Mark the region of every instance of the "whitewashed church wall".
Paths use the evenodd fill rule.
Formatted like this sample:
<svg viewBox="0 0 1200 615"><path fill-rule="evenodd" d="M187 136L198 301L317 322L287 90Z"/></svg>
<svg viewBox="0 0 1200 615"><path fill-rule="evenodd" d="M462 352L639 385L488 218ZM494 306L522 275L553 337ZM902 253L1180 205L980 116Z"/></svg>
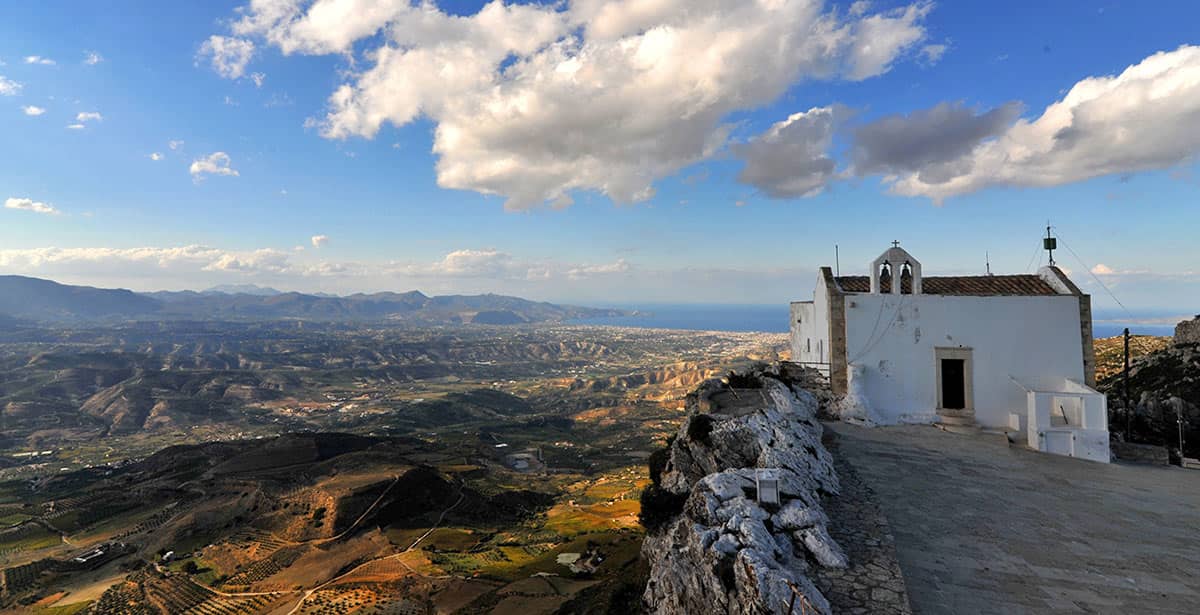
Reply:
<svg viewBox="0 0 1200 615"><path fill-rule="evenodd" d="M1025 411L1025 393L1010 377L1035 388L1061 387L1063 379L1083 380L1083 361L1079 333L1079 303L1075 296L979 297L924 295L859 295L846 296L847 356L850 363L864 365L864 388L871 404L886 422L931 422L937 405L937 383L935 353L937 347L972 348L972 386L976 423L989 427L1009 426L1009 413Z"/></svg>
<svg viewBox="0 0 1200 615"><path fill-rule="evenodd" d="M790 307L791 324L790 329L790 344L792 361L803 362L813 361L812 357L816 348L812 341L812 331L814 315L814 304L810 301L804 302L791 302Z"/></svg>
<svg viewBox="0 0 1200 615"><path fill-rule="evenodd" d="M800 362L823 363L829 362L829 307L827 294L823 284L818 284L812 301L791 303L790 343L792 360Z"/></svg>

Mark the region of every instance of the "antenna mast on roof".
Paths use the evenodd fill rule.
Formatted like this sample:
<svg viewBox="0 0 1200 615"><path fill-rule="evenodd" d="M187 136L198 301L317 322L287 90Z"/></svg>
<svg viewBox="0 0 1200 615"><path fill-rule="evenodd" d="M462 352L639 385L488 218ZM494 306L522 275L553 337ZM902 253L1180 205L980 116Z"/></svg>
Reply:
<svg viewBox="0 0 1200 615"><path fill-rule="evenodd" d="M840 277L840 260L839 249L838 244L835 244L835 275Z"/></svg>
<svg viewBox="0 0 1200 615"><path fill-rule="evenodd" d="M1046 228L1046 236L1043 240L1043 248L1049 252L1049 265L1054 267L1055 263L1053 256L1053 252L1057 247L1057 241L1051 234L1051 227L1048 220Z"/></svg>
<svg viewBox="0 0 1200 615"><path fill-rule="evenodd" d="M989 252L985 251L985 260L986 274L989 276L993 275L990 268L990 256Z"/></svg>

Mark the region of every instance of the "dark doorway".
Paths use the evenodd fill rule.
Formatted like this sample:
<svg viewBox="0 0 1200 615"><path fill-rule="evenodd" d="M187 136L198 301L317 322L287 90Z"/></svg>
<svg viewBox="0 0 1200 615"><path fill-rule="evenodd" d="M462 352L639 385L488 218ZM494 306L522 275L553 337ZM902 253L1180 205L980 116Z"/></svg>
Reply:
<svg viewBox="0 0 1200 615"><path fill-rule="evenodd" d="M965 363L964 359L941 359L942 383L942 407L946 409L966 409Z"/></svg>

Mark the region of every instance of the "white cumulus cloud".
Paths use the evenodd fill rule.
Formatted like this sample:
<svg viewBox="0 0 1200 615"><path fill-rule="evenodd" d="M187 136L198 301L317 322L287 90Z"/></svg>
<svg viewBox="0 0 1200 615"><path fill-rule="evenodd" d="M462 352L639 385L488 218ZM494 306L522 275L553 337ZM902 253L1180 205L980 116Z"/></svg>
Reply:
<svg viewBox="0 0 1200 615"><path fill-rule="evenodd" d="M75 123L66 126L66 128L73 130L82 130L86 128L85 124L79 123Z"/></svg>
<svg viewBox="0 0 1200 615"><path fill-rule="evenodd" d="M642 201L653 196L655 181L718 152L728 141L728 115L775 101L791 86L807 79L865 79L885 72L899 59L916 50L926 36L923 21L931 6L927 1L871 15L865 7L853 15L811 0L574 0L563 5L489 3L472 15L454 15L431 2L322 0L307 4L289 1L256 0L240 10L229 40L260 40L288 54L346 54L356 58L344 82L330 95L326 116L315 121L325 138L375 137L385 125L401 126L425 117L435 124L433 149L439 186L502 196L510 209L570 205L573 191L596 191L620 203ZM236 57L249 59L253 45Z"/></svg>
<svg viewBox="0 0 1200 615"><path fill-rule="evenodd" d="M153 152L147 156L153 161L160 161L164 159L164 154L157 152Z"/></svg>
<svg viewBox="0 0 1200 615"><path fill-rule="evenodd" d="M472 249L460 249L446 254L442 260L429 264L411 264L399 268L406 274L416 276L488 277L501 277L512 274L522 269L519 264L514 264L513 256L493 249L476 250Z"/></svg>
<svg viewBox="0 0 1200 615"><path fill-rule="evenodd" d="M233 253L222 253L213 261L202 267L202 271L218 271L248 273L286 273L291 271L295 268L290 261L288 253L273 249L259 249L251 252Z"/></svg>
<svg viewBox="0 0 1200 615"><path fill-rule="evenodd" d="M920 51L921 57L928 65L937 64L948 49L948 45L944 44L930 44L922 47Z"/></svg>
<svg viewBox="0 0 1200 615"><path fill-rule="evenodd" d="M57 215L61 213L58 209L51 205L43 202L35 201L29 198L22 198L10 197L5 200L4 206L6 209L21 210L42 214Z"/></svg>
<svg viewBox="0 0 1200 615"><path fill-rule="evenodd" d="M508 253L489 248L485 249L460 249L449 252L440 260L428 263L392 263L388 268L392 274L413 278L429 278L448 279L453 278L522 281L544 281L549 280L574 281L631 271L631 265L622 259L606 264L579 264L519 259Z"/></svg>
<svg viewBox="0 0 1200 615"><path fill-rule="evenodd" d="M911 172L895 178L890 189L896 194L926 196L936 201L994 186L1056 186L1101 176L1167 168L1195 158L1200 152L1200 46L1185 46L1173 51L1155 53L1114 76L1089 77L1073 85L1063 98L1048 106L1037 119L1018 119L994 138L983 141L959 157L945 162L941 173L933 175Z"/></svg>
<svg viewBox="0 0 1200 615"><path fill-rule="evenodd" d="M11 80L0 74L0 95L9 96L14 96L20 93L23 86L22 84Z"/></svg>
<svg viewBox="0 0 1200 615"><path fill-rule="evenodd" d="M12 249L0 250L0 265L8 269L34 273L53 273L67 271L86 273L99 273L120 270L129 275L153 275L157 272L170 271L198 273L203 272L270 273L279 274L286 273L305 274L304 266L291 263L287 253L271 249L261 249L249 251L231 251L199 245L176 247L105 248L101 247Z"/></svg>
<svg viewBox="0 0 1200 615"><path fill-rule="evenodd" d="M196 159L190 164L189 171L195 180L199 180L203 179L205 175L238 176L239 172L231 166L231 158L225 152L219 151Z"/></svg>
<svg viewBox="0 0 1200 615"><path fill-rule="evenodd" d="M57 63L53 60L42 56L35 55L25 56L24 61L26 64L49 65L54 65Z"/></svg>
<svg viewBox="0 0 1200 615"><path fill-rule="evenodd" d="M566 273L567 277L573 280L578 280L603 275L624 273L630 271L630 265L623 259L619 259L613 263L594 265L584 265L575 267L568 269Z"/></svg>
<svg viewBox="0 0 1200 615"><path fill-rule="evenodd" d="M104 61L104 59L98 52L92 51L86 51L85 54L84 63L90 66L96 65Z"/></svg>
<svg viewBox="0 0 1200 615"><path fill-rule="evenodd" d="M861 80L887 72L895 60L925 38L925 31L921 23L933 7L932 2L921 2L883 13L866 16L852 26L854 33L848 77L855 80Z"/></svg>
<svg viewBox="0 0 1200 615"><path fill-rule="evenodd" d="M200 49L199 57L208 59L212 67L220 76L230 79L237 79L244 76L246 67L254 54L255 46L253 42L242 38L213 35L203 43Z"/></svg>
<svg viewBox="0 0 1200 615"><path fill-rule="evenodd" d="M878 174L892 176L914 171L922 181L934 182L943 177L952 176L961 171L961 158L986 140L1004 132L1021 113L1021 105L1013 101L984 112L974 110L960 102L939 104L932 108L901 115L889 115L856 128L850 155L853 160L853 172L858 175Z"/></svg>
<svg viewBox="0 0 1200 615"><path fill-rule="evenodd" d="M321 248L329 243L329 237L325 235L315 235L311 237L311 245L315 248Z"/></svg>
<svg viewBox="0 0 1200 615"><path fill-rule="evenodd" d="M102 121L103 119L102 115L98 112L79 112L76 116L76 121L80 123L85 123L91 121Z"/></svg>
<svg viewBox="0 0 1200 615"><path fill-rule="evenodd" d="M788 198L812 196L821 192L835 176L836 162L829 156L835 131L846 111L839 107L817 107L794 115L775 124L768 130L747 143L735 146L734 153L745 161L745 166L737 178L739 182L755 186L773 198ZM742 206L745 202L739 201L737 205Z"/></svg>
<svg viewBox="0 0 1200 615"><path fill-rule="evenodd" d="M24 106L22 108L23 113L28 116L39 116L45 113L46 109L32 105Z"/></svg>

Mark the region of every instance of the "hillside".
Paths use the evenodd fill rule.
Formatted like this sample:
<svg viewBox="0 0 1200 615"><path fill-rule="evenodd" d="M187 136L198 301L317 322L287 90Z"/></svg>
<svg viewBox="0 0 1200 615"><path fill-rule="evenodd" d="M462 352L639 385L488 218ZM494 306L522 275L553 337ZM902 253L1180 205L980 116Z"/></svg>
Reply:
<svg viewBox="0 0 1200 615"><path fill-rule="evenodd" d="M567 325L513 327L414 327L325 322L161 320L63 326L27 325L0 332L0 612L197 613L499 613L608 612L608 604L634 604L643 589L638 495L647 482L645 461L679 426L684 396L697 382L762 357L776 357L786 344L784 335L675 331ZM431 298L412 293L381 297L451 310L471 308L472 297Z"/></svg>
<svg viewBox="0 0 1200 615"><path fill-rule="evenodd" d="M1132 360L1129 381L1129 396L1135 411L1128 425L1133 431L1131 437L1135 442L1166 445L1170 448L1178 448L1180 433L1179 417L1183 419L1182 433L1185 451L1189 457L1200 457L1200 344L1191 343L1173 344L1171 338L1156 338L1168 342L1152 352L1144 353ZM1126 424L1123 409L1124 383L1120 371L1116 370L1107 377L1099 379L1098 389L1109 396L1110 430L1124 435Z"/></svg>
<svg viewBox="0 0 1200 615"><path fill-rule="evenodd" d="M504 325L544 322L561 322L578 318L623 316L624 311L560 305L492 294L474 295L428 296L418 291L358 294L342 297L278 291L247 286L218 287L202 292L190 291L137 293L122 289L104 289L60 284L49 280L19 276L0 276L0 315L46 322L71 322L101 320L200 320L261 321L287 319L333 321L378 322L382 321L424 325L475 324ZM221 287L236 292L221 292Z"/></svg>
<svg viewBox="0 0 1200 615"><path fill-rule="evenodd" d="M1098 338L1094 342L1096 365L1096 377L1098 381L1102 381L1121 372L1123 368L1124 341L1122 335L1105 338ZM1171 347L1172 338L1163 336L1133 335L1130 340L1130 358L1131 362L1149 354Z"/></svg>
<svg viewBox="0 0 1200 615"><path fill-rule="evenodd" d="M50 321L105 318L112 317L133 318L155 313L162 306L158 300L122 289L101 289L89 287L64 285L52 281L21 276L0 276L0 313L13 317Z"/></svg>

